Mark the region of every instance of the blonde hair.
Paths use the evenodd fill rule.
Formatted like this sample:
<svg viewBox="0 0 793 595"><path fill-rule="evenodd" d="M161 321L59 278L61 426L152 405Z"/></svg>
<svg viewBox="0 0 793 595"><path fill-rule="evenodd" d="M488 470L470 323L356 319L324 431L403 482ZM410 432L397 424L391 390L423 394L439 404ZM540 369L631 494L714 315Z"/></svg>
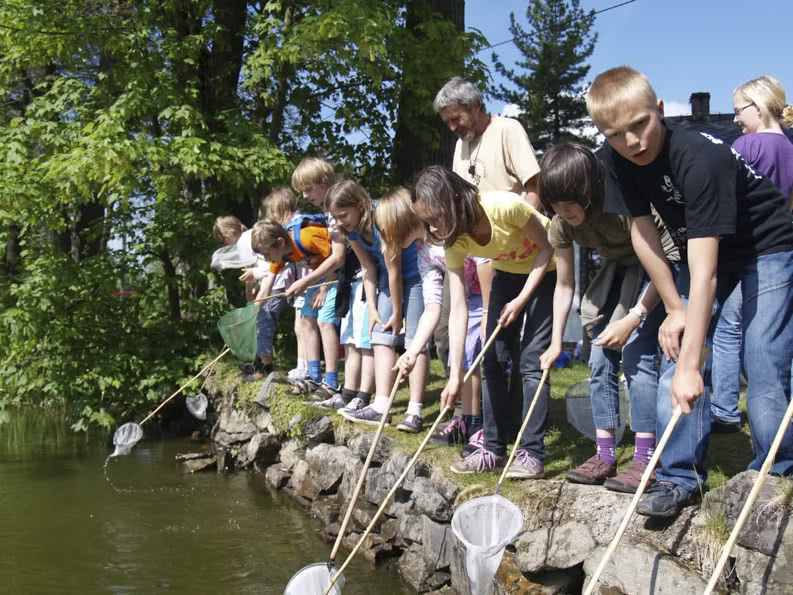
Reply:
<svg viewBox="0 0 793 595"><path fill-rule="evenodd" d="M238 239L243 232L247 231L247 227L235 216L228 215L230 216L219 216L215 219L212 232L214 237L220 242L223 243L228 239L236 237Z"/></svg>
<svg viewBox="0 0 793 595"><path fill-rule="evenodd" d="M785 109L791 106L786 106L785 89L778 80L771 76L765 75L748 81L740 85L734 90L733 95L738 95L756 106L759 112L761 120L765 126L785 120ZM788 109L787 115L791 116L791 109ZM789 127L790 123L785 125Z"/></svg>
<svg viewBox="0 0 793 595"><path fill-rule="evenodd" d="M793 106L787 104L783 110L781 125L787 128L793 127Z"/></svg>
<svg viewBox="0 0 793 595"><path fill-rule="evenodd" d="M276 220L283 225L287 224L297 209L297 200L295 194L292 189L286 186L282 186L275 189L268 194L262 202L264 217Z"/></svg>
<svg viewBox="0 0 793 595"><path fill-rule="evenodd" d="M256 223L253 228L251 243L254 251L261 254L266 250L277 245L279 239L283 239L286 245L290 244L290 239L288 233L282 225L277 221L271 218L268 218Z"/></svg>
<svg viewBox="0 0 793 595"><path fill-rule="evenodd" d="M374 222L373 205L370 197L366 190L359 184L350 180L343 180L332 185L327 191L325 197L325 207L332 215L335 209L344 208L350 208L359 209L361 215L357 231L362 232L370 231Z"/></svg>
<svg viewBox="0 0 793 595"><path fill-rule="evenodd" d="M403 187L399 187L390 191L378 201L378 205L375 211L375 222L379 231L384 254L388 260L393 260L401 254L402 247L406 239L414 232L417 227L424 228L423 222L414 211L409 190Z"/></svg>
<svg viewBox="0 0 793 595"><path fill-rule="evenodd" d="M645 75L638 71L627 66L621 66L606 71L598 75L587 92L586 101L588 113L595 123L600 127L599 123L605 123L613 119L615 114L627 104L640 104L650 107L655 108L658 102L656 94Z"/></svg>
<svg viewBox="0 0 793 595"><path fill-rule="evenodd" d="M332 163L324 159L313 157L305 157L298 165L295 169L292 175L292 186L300 192L305 192L311 185L316 184L326 186L330 186L336 183L336 177Z"/></svg>

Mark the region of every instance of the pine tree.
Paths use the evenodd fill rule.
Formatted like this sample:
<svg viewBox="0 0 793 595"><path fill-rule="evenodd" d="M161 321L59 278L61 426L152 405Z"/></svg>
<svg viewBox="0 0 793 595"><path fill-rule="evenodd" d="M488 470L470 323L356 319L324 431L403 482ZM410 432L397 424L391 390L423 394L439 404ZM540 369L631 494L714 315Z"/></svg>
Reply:
<svg viewBox="0 0 793 595"><path fill-rule="evenodd" d="M536 150L542 151L552 144L566 140L575 141L594 146L594 139L581 131L588 123L584 94L585 79L590 67L584 62L592 55L598 34L591 32L595 19L595 12L584 13L579 0L529 0L527 10L528 29L523 29L511 12L509 29L513 36L513 41L525 58L516 65L519 69L508 69L494 53L493 58L497 71L513 83L516 90L500 85L494 95L501 100L518 106L522 113L517 117L524 125Z"/></svg>

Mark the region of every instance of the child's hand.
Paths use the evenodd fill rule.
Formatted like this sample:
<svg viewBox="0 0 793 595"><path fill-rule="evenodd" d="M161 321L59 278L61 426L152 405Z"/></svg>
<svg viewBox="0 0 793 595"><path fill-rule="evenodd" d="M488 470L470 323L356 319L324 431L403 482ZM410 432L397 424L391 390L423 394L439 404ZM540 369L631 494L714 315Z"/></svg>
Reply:
<svg viewBox="0 0 793 595"><path fill-rule="evenodd" d="M617 350L626 344L632 333L639 325L639 321L637 317L633 315L628 315L608 325L591 343L607 349Z"/></svg>
<svg viewBox="0 0 793 595"><path fill-rule="evenodd" d="M248 283L255 280L253 268L242 269L245 271L239 276L238 280L244 283Z"/></svg>
<svg viewBox="0 0 793 595"><path fill-rule="evenodd" d="M411 372L415 365L417 357L416 354L406 351L397 361L392 370L393 371L399 370L402 376L402 379L406 378Z"/></svg>
<svg viewBox="0 0 793 595"><path fill-rule="evenodd" d="M680 338L685 326L686 312L685 310L670 312L660 327L658 335L659 339L659 344L667 359L677 361L680 351Z"/></svg>
<svg viewBox="0 0 793 595"><path fill-rule="evenodd" d="M396 336L399 334L401 328L402 320L402 315L401 311L394 311L391 316L386 323L382 325L384 330L391 329L393 335Z"/></svg>
<svg viewBox="0 0 793 595"><path fill-rule="evenodd" d="M306 291L307 284L303 279L294 281L286 290L285 293L290 297L301 295Z"/></svg>
<svg viewBox="0 0 793 595"><path fill-rule="evenodd" d="M375 325L378 324L382 327L385 327L375 307L370 305L368 309L369 309L369 326L368 333L371 338L372 331Z"/></svg>
<svg viewBox="0 0 793 595"><path fill-rule="evenodd" d="M312 297L312 308L317 309L321 308L325 302L326 297L327 293L327 286L322 286L324 287L320 287Z"/></svg>
<svg viewBox="0 0 793 595"><path fill-rule="evenodd" d="M561 353L561 349L559 346L551 345L545 352L541 354L540 359L541 369L543 370L552 368Z"/></svg>
<svg viewBox="0 0 793 595"><path fill-rule="evenodd" d="M449 378L446 386L441 393L440 404L441 409L447 408L452 410L460 396L462 385L459 378L453 377Z"/></svg>
<svg viewBox="0 0 793 595"><path fill-rule="evenodd" d="M506 304L502 310L499 321L502 327L506 327L522 316L526 304L517 298L515 298Z"/></svg>
<svg viewBox="0 0 793 595"><path fill-rule="evenodd" d="M682 366L678 365L674 374L670 390L670 394L673 410L678 404L681 408L682 413L686 414L690 414L695 400L704 392L704 385L702 377L698 369L687 369Z"/></svg>

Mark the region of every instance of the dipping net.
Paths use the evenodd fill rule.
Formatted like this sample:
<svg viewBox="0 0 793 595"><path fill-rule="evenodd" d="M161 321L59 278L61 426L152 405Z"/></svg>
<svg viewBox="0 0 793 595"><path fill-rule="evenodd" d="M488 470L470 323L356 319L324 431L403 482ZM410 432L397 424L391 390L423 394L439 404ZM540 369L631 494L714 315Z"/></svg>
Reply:
<svg viewBox="0 0 793 595"><path fill-rule="evenodd" d="M110 455L111 457L128 455L131 450L143 436L143 429L139 424L132 422L128 422L119 427L114 434L113 441L115 448L114 452Z"/></svg>
<svg viewBox="0 0 793 595"><path fill-rule="evenodd" d="M222 271L228 269L239 269L252 266L258 261L254 253L242 254L236 244L232 244L218 249L213 254L211 264L211 268L218 271Z"/></svg>
<svg viewBox="0 0 793 595"><path fill-rule="evenodd" d="M512 542L523 528L523 515L515 504L500 495L494 495L476 498L464 503L455 511L451 523L453 532L466 548L466 568L472 595L484 595L497 571L506 546Z"/></svg>
<svg viewBox="0 0 793 595"><path fill-rule="evenodd" d="M241 360L248 361L254 360L257 354L256 323L259 307L257 303L252 302L243 308L236 309L222 316L218 322L218 329L226 344L230 349L234 356Z"/></svg>
<svg viewBox="0 0 793 595"><path fill-rule="evenodd" d="M320 562L312 564L306 566L294 575L285 588L284 595L323 595L336 571L332 571L327 562ZM343 587L346 581L343 575L337 578L328 595L341 595Z"/></svg>

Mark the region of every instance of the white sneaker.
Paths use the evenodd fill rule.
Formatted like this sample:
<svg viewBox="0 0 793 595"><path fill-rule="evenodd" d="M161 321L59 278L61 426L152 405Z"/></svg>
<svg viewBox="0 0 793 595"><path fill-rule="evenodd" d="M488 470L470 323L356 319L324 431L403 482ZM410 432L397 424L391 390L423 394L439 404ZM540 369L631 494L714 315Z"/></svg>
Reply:
<svg viewBox="0 0 793 595"><path fill-rule="evenodd" d="M362 399L358 397L354 397L348 404L342 408L342 411L355 411L364 407L365 405Z"/></svg>

